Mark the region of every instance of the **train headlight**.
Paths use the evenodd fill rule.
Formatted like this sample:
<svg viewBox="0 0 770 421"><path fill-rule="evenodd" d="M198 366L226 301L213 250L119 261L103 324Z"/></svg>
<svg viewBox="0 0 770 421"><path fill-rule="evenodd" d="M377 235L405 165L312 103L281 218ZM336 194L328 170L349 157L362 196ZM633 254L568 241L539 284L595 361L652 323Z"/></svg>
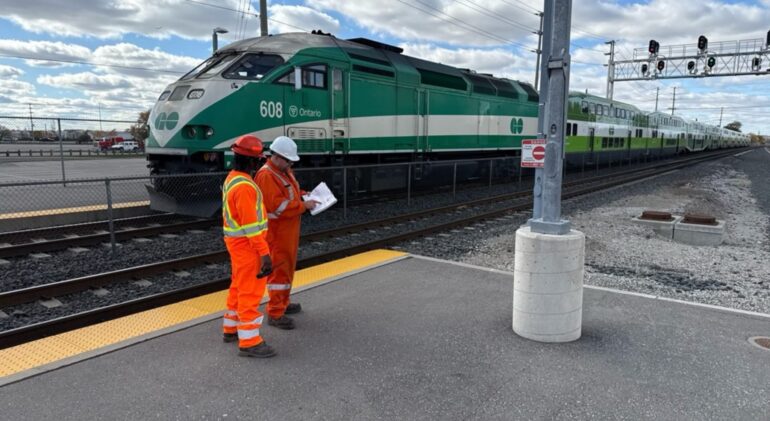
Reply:
<svg viewBox="0 0 770 421"><path fill-rule="evenodd" d="M209 138L211 138L214 134L214 129L211 127L207 127L207 128L204 134L204 137L208 139Z"/></svg>
<svg viewBox="0 0 770 421"><path fill-rule="evenodd" d="M185 129L185 133L187 137L192 139L196 137L197 135L197 128L196 130L195 126L186 126Z"/></svg>
<svg viewBox="0 0 770 421"><path fill-rule="evenodd" d="M202 97L205 91L202 89L194 89L190 91L189 91L187 95L187 99L198 99Z"/></svg>

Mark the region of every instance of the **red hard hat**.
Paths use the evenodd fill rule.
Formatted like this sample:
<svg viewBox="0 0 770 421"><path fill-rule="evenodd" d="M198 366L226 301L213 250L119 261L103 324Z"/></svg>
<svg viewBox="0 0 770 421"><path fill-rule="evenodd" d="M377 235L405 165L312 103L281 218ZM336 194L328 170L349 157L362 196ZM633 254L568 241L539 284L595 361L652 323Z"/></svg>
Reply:
<svg viewBox="0 0 770 421"><path fill-rule="evenodd" d="M253 135L244 135L237 139L232 146L232 151L237 154L246 156L259 158L263 157L263 148L262 141Z"/></svg>

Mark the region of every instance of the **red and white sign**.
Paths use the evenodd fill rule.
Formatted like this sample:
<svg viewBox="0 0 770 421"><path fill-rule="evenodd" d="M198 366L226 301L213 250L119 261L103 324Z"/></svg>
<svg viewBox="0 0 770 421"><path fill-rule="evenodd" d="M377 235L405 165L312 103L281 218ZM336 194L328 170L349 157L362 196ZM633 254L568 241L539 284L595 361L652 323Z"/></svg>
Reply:
<svg viewBox="0 0 770 421"><path fill-rule="evenodd" d="M521 153L521 167L528 168L540 168L544 167L545 155L545 146L547 142L545 139L527 139L522 140Z"/></svg>

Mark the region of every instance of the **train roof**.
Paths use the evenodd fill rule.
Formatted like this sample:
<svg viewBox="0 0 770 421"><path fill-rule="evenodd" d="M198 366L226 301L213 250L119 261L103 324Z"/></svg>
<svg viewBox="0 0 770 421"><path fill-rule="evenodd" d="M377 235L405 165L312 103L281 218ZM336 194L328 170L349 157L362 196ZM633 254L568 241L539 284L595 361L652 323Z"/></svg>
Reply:
<svg viewBox="0 0 770 421"><path fill-rule="evenodd" d="M287 33L246 39L232 43L218 50L217 54L249 51L271 53L283 55L293 55L302 50L309 48L354 48L367 49L372 47L358 42L348 41L329 35L323 35L303 33Z"/></svg>
<svg viewBox="0 0 770 421"><path fill-rule="evenodd" d="M603 104L607 105L611 105L615 107L620 107L637 112L642 112L639 108L632 104L627 103L615 100L611 100L606 98L583 92L577 91L570 91L569 96L572 99L584 100Z"/></svg>
<svg viewBox="0 0 770 421"><path fill-rule="evenodd" d="M474 92L516 98L524 95L528 101L537 101L538 93L531 84L514 80L476 72L470 69L459 68L414 57L402 54L403 50L399 47L364 38L357 38L346 40L337 38L332 35L314 31L313 33L286 33L242 40L228 45L218 50L217 55L238 52L257 52L281 55L287 60L303 50L315 48L330 48L343 51L355 62L362 63L364 67L372 67L376 69L395 69L404 77L419 77L418 73L424 77L426 72L443 79L445 83L457 89L466 90L469 85Z"/></svg>

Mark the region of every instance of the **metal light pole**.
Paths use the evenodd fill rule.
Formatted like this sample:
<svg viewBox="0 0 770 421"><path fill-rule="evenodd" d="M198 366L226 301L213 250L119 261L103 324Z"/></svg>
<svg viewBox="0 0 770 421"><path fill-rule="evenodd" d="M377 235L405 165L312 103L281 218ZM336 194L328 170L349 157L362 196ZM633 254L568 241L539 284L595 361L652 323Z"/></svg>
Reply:
<svg viewBox="0 0 770 421"><path fill-rule="evenodd" d="M216 53L216 52L218 48L218 34L224 34L229 32L225 29L221 27L214 27L212 33L212 53Z"/></svg>
<svg viewBox="0 0 770 421"><path fill-rule="evenodd" d="M561 219L562 164L564 156L564 147L570 68L570 56L569 52L572 0L544 0L544 41L551 40L550 45L543 47L542 80L540 96L542 129L546 142L544 168L536 175L534 211L532 219L516 231L513 284L512 329L520 336L540 342L568 342L580 338L582 330L582 290L584 272L585 238L583 233L571 229L569 221Z"/></svg>
<svg viewBox="0 0 770 421"><path fill-rule="evenodd" d="M261 36L268 36L267 8L267 0L260 0L260 11L259 15L260 21L260 32Z"/></svg>

